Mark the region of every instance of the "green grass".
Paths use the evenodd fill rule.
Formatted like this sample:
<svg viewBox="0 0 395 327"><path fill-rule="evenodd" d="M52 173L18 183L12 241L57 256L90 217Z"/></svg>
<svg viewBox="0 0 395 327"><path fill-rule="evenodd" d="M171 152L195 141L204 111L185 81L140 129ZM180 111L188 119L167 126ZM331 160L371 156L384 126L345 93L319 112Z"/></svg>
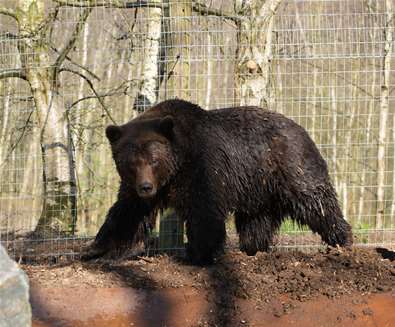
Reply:
<svg viewBox="0 0 395 327"><path fill-rule="evenodd" d="M305 226L301 226L299 225L295 222L290 219L286 219L282 224L280 228L280 233L302 232L310 231L309 227ZM226 224L227 226L227 230L233 232L237 231L236 230L233 217L230 217L233 219L229 219Z"/></svg>
<svg viewBox="0 0 395 327"><path fill-rule="evenodd" d="M298 224L290 219L286 219L282 224L280 227L280 233L299 232L305 232L311 230L306 226L304 225L302 226Z"/></svg>

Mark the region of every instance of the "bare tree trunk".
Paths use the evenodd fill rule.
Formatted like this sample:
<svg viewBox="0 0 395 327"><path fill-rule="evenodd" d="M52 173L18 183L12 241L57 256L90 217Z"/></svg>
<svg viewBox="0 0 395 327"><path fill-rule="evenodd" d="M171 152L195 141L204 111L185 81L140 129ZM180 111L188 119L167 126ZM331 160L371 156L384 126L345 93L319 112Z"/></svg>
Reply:
<svg viewBox="0 0 395 327"><path fill-rule="evenodd" d="M7 149L6 144L9 144L11 133L9 133L9 125L10 121L9 117L10 109L10 100L11 94L10 96L11 88L9 84L10 83L3 84L0 79L0 89L4 88L4 93L3 112L1 128L0 133L0 165L4 164L5 156L4 152L6 153Z"/></svg>
<svg viewBox="0 0 395 327"><path fill-rule="evenodd" d="M49 57L49 49L43 35L39 34L39 38L30 38L31 31L37 31L45 21L44 3L31 0L19 0L19 7L20 11L19 30L22 37L18 45L22 66L25 70L26 78L30 86L35 105L35 113L41 132L41 142L43 165L44 198L41 216L35 230L39 234L55 231L67 230L70 224L70 213L66 211L68 201L69 185L69 176L67 150L67 139L66 124L63 113L62 103L58 94L54 92L52 80L53 76L51 69L52 63Z"/></svg>
<svg viewBox="0 0 395 327"><path fill-rule="evenodd" d="M387 124L389 105L389 92L391 68L391 58L393 51L393 24L394 26L393 0L386 0L386 20L384 32L385 38L384 54L383 56L382 67L383 75L381 88L380 103L379 130L378 144L377 161L377 198L376 221L376 229L382 229L384 226L384 212L385 208L384 197L385 171L385 150L387 134Z"/></svg>
<svg viewBox="0 0 395 327"><path fill-rule="evenodd" d="M88 60L88 50L89 28L89 24L85 24L82 40L82 55L81 62L82 66L86 67ZM81 133L82 143L78 152L77 169L78 174L82 174L83 170L83 162L82 157L83 159L87 146L86 142L90 142L84 138L84 133ZM81 121L81 112L85 104L82 102L80 102L77 107L76 120L76 125L78 129ZM83 98L84 94L84 89L85 81L81 79L80 81L78 93L78 99Z"/></svg>
<svg viewBox="0 0 395 327"><path fill-rule="evenodd" d="M165 32L167 37L166 44L166 56L168 60L166 68L166 77L165 86L166 98L171 98L178 97L186 100L190 100L190 48L190 37L189 32L191 28L190 18L192 14L192 3L182 2L178 3L172 0L168 1L169 7L166 11L167 12L166 16L169 20Z"/></svg>
<svg viewBox="0 0 395 327"><path fill-rule="evenodd" d="M78 145L76 149L76 165L77 181L81 180L85 181L85 174L84 159L89 148L89 144L91 141L90 135L86 135L91 132L91 129L86 130L82 125L89 126L90 120L90 113L86 111L85 107L89 106L89 101L81 102L73 109L72 107L73 113L69 113L71 117L69 117L70 121L74 117L73 121L76 127L76 131L72 135L73 143ZM89 51L88 46L90 30L90 25L86 23L83 30L82 37L82 42L80 58L80 62L83 67L86 67L88 63L88 57ZM86 202L87 198L79 196L79 211L77 216L79 216L78 229L79 233L86 234L86 218L85 214ZM77 99L81 99L84 97L85 85L86 81L82 79L79 82L78 95Z"/></svg>
<svg viewBox="0 0 395 327"><path fill-rule="evenodd" d="M103 217L100 215L92 215L91 211L92 209L92 199L90 195L95 192L94 185L95 187L93 169L94 139L95 134L93 128L91 128L86 131L86 144L83 145L86 150L84 150L83 157L79 160L84 163L84 171L86 171L86 186L84 190L87 192L87 196L81 197L80 201L83 212L83 221L80 226L82 234L89 235L96 232L97 225L100 225L97 221L99 217ZM93 108L95 100L91 100L86 104L89 108L85 120L85 124L89 126L93 124L94 110ZM96 71L98 64L99 53L96 50L93 54L92 67L93 71ZM92 226L94 226L94 231L92 231Z"/></svg>
<svg viewBox="0 0 395 327"><path fill-rule="evenodd" d="M70 205L71 188L67 127L62 100L58 93L60 68L67 55L74 45L79 33L89 14L91 9L83 9L76 27L67 43L60 52L55 62L50 59L50 46L48 41L51 25L56 17L56 12L45 13L44 1L28 0L18 0L16 11L8 10L8 14L15 20L18 26L18 48L21 67L13 77L19 77L25 79L29 84L35 106L35 117L41 132L41 143L43 166L43 188L44 192L42 213L35 230L35 235L49 236L54 232L69 231L72 223ZM10 74L1 74L1 78L10 77Z"/></svg>
<svg viewBox="0 0 395 327"><path fill-rule="evenodd" d="M206 83L206 92L205 107L206 109L210 109L210 105L212 89L212 81L213 67L212 58L211 35L209 31L207 31L207 59L206 57L207 63L207 75L206 73L207 78L204 82Z"/></svg>
<svg viewBox="0 0 395 327"><path fill-rule="evenodd" d="M131 95L129 94L128 93L125 97L124 106L123 110L122 117L121 121L124 123L134 116L134 111L132 110L131 99ZM128 81L132 81L131 80L133 76L133 67L129 67L129 69L127 77ZM132 53L131 57L133 55Z"/></svg>
<svg viewBox="0 0 395 327"><path fill-rule="evenodd" d="M371 142L371 134L372 116L374 112L375 102L375 98L374 94L376 85L376 78L374 73L373 77L371 89L372 98L370 100L367 117L366 124L366 131L365 136L366 144L370 144L368 143ZM362 217L364 210L364 205L365 201L364 200L366 188L366 177L367 163L364 162L363 165L360 185L361 185L359 197L357 223L360 227L362 223Z"/></svg>
<svg viewBox="0 0 395 327"><path fill-rule="evenodd" d="M338 192L339 188L338 175L337 164L337 115L336 100L336 96L334 88L330 88L331 105L332 123L332 145L333 149L332 158L333 169L334 183L335 187Z"/></svg>
<svg viewBox="0 0 395 327"><path fill-rule="evenodd" d="M36 67L31 69L27 68L27 76L35 103L37 119L41 130L41 143L43 166L44 198L42 214L36 227L35 232L46 237L48 233L63 231L68 231L71 225L71 216L68 207L70 188L70 183L67 140L67 123L64 116L63 107L60 97L51 90L50 81L50 77L46 71L46 68L40 69ZM37 64L44 67L50 63L44 61Z"/></svg>
<svg viewBox="0 0 395 327"><path fill-rule="evenodd" d="M142 74L140 70L141 65L140 64L139 52L136 48L135 41L136 37L137 39L136 35L138 35L137 30L136 21L129 28L128 32L130 39L130 54L128 60L129 65L128 66L128 73L127 77L128 85L128 91L125 97L124 107L122 115L122 122L125 122L132 118L136 116L138 112L134 110L132 104L133 94L132 90L136 89L135 84L135 78L133 81L132 79L134 75L141 76ZM135 17L137 21L137 10L136 8ZM137 102L135 97L135 99L133 103ZM139 71L136 73L137 69Z"/></svg>
<svg viewBox="0 0 395 327"><path fill-rule="evenodd" d="M271 108L274 101L274 95L270 83L270 68L272 57L272 37L274 17L281 0L252 0L248 2L237 0L235 4L235 9L238 15L242 16L246 18L238 22L238 35L236 74L236 86L237 96L241 105L250 105L263 106Z"/></svg>
<svg viewBox="0 0 395 327"><path fill-rule="evenodd" d="M392 175L393 173L392 180L392 199L391 212L390 217L394 217L395 215L395 158L394 156L393 160L393 164ZM393 136L392 134L393 140L393 151L395 157L395 113L394 115L393 113L393 129L392 127Z"/></svg>
<svg viewBox="0 0 395 327"><path fill-rule="evenodd" d="M168 21L164 23L166 36L165 45L165 56L168 61L166 67L166 75L164 78L165 94L165 98L169 98L178 97L185 100L190 100L190 64L189 55L190 37L189 32L191 28L190 18L192 15L192 2L182 2L168 1L169 8L165 11L165 15ZM172 210L168 210L161 218L160 227L160 235L159 240L160 244L160 248L169 249L176 249L183 246L184 229L183 222L173 214Z"/></svg>
<svg viewBox="0 0 395 327"><path fill-rule="evenodd" d="M142 65L142 72L140 88L139 92L135 100L134 109L138 112L142 112L157 102L158 88L158 63L160 47L161 30L162 8L148 8L146 11L146 16L148 17L147 28L143 44L144 50ZM151 2L161 3L161 0L155 0Z"/></svg>
<svg viewBox="0 0 395 327"><path fill-rule="evenodd" d="M34 175L34 168L36 159L38 152L36 152L37 148L37 144L40 144L39 139L35 134L38 133L33 133L33 137L28 141L30 142L27 152L25 149L24 157L29 158L26 162L25 166L23 170L23 177L22 184L20 190L20 195L25 195L29 193L33 193L34 188L37 186L32 182L35 180Z"/></svg>
<svg viewBox="0 0 395 327"><path fill-rule="evenodd" d="M342 195L343 201L343 210L345 219L348 219L350 211L349 202L348 186L347 179L347 175L350 169L349 164L350 160L352 156L352 147L351 143L352 139L352 126L353 126L356 109L356 105L355 105L354 101L351 101L349 107L350 105L350 112L347 123L347 129L345 137L345 162L342 173L343 177L342 185L343 197ZM358 92L356 87L352 87L352 98L354 98ZM355 73L356 77L352 79L354 80L354 85L358 85L357 80L359 77L358 73Z"/></svg>
<svg viewBox="0 0 395 327"><path fill-rule="evenodd" d="M90 32L89 24L85 24L84 29L82 40L82 49L81 54L82 52L81 65L84 67L86 67L88 60L88 50L89 30ZM79 99L83 98L84 93L84 89L85 81L81 80L79 85L78 98ZM81 110L83 105L82 103L79 103L77 107L79 111L80 110Z"/></svg>

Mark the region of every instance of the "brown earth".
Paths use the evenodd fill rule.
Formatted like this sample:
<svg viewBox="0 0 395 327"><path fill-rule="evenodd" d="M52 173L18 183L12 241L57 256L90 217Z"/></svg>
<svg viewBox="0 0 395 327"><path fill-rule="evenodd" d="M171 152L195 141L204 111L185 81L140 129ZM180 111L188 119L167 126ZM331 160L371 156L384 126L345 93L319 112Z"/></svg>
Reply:
<svg viewBox="0 0 395 327"><path fill-rule="evenodd" d="M335 326L395 326L395 268L394 253L390 251L354 248L353 250L330 249L308 254L296 251L284 252L259 253L251 258L237 251L229 251L211 267L194 267L181 260L165 256L143 257L132 261L125 256L118 260L103 259L91 262L66 261L51 265L22 265L31 280L31 293L35 326Z"/></svg>
<svg viewBox="0 0 395 327"><path fill-rule="evenodd" d="M37 288L33 286L31 292L34 318L33 327L79 327L94 326L101 327L143 326L156 327L167 326L171 327L204 326L300 326L308 327L328 326L358 326L363 327L394 326L395 318L395 294L377 294L367 295L355 294L334 299L330 299L324 296L318 296L312 301L300 302L292 300L285 296L272 299L261 308L255 307L255 302L249 299L236 298L234 304L238 312L236 317L229 317L217 314L216 307L208 298L206 291L187 287L149 291L123 287L103 288Z"/></svg>

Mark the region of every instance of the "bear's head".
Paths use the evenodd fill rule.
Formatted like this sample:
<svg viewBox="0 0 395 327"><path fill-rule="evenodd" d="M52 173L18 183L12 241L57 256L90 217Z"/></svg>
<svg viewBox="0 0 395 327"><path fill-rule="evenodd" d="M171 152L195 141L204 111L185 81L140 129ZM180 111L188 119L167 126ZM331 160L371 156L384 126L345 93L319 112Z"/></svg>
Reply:
<svg viewBox="0 0 395 327"><path fill-rule="evenodd" d="M161 119L138 120L132 121L127 124L120 126L111 125L106 128L106 136L110 142L115 163L122 182L134 188L138 196L142 198L147 199L154 197L161 188L166 185L175 172L176 161L171 144L174 136L173 130L174 124L172 117L168 116Z"/></svg>

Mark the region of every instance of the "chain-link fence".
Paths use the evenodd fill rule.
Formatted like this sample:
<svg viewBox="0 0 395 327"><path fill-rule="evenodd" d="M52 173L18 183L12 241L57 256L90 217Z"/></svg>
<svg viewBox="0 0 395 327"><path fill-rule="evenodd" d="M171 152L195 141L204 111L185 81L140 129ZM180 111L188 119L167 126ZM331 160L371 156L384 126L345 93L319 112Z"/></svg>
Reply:
<svg viewBox="0 0 395 327"><path fill-rule="evenodd" d="M23 1L4 0L0 6L0 239L14 257L31 257L67 255L78 252L83 241L96 234L116 196L119 179L115 171L104 129L110 123L124 123L157 101L177 97L192 101L207 109L249 104L262 106L283 113L307 129L327 161L346 218L353 226L357 245L395 247L395 105L394 6L391 1L336 0L164 1L83 0ZM298 248L316 246L321 242L306 229L285 221L276 246ZM182 249L183 237L176 237L173 223L166 229L166 219L156 226L160 242L151 242L152 249ZM233 228L230 222L229 233L231 240Z"/></svg>

